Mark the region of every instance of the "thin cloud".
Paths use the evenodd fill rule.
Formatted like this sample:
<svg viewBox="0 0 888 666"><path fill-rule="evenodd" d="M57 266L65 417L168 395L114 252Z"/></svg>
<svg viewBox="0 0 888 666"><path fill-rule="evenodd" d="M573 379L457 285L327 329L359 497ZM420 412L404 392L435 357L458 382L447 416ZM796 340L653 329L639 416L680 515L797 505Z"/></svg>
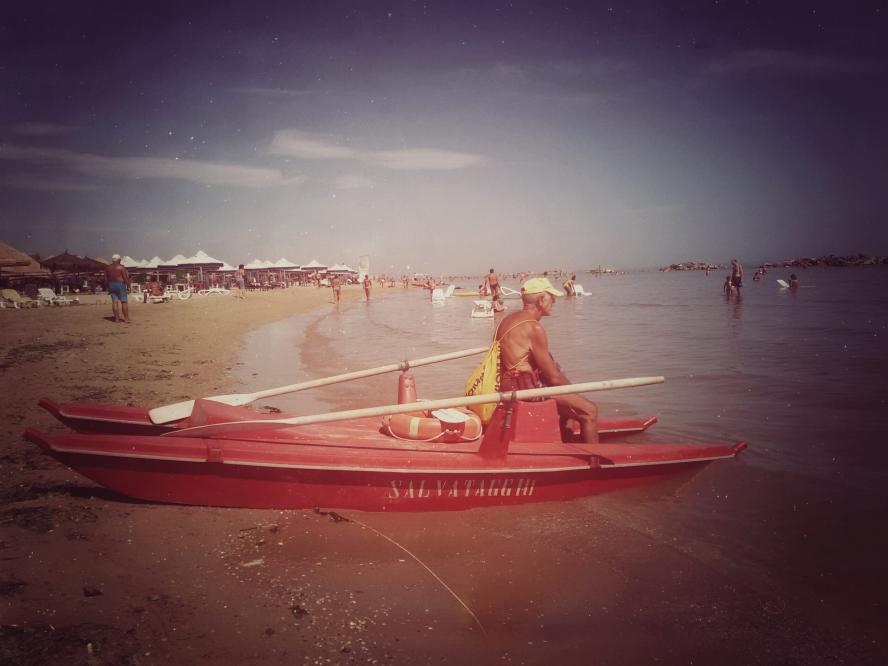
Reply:
<svg viewBox="0 0 888 666"><path fill-rule="evenodd" d="M737 74L762 73L782 75L813 77L854 74L864 74L884 71L884 64L864 60L810 55L795 52L763 49L754 49L735 53L712 61L708 68L711 73L720 74Z"/></svg>
<svg viewBox="0 0 888 666"><path fill-rule="evenodd" d="M374 183L373 181L363 176L350 174L346 174L336 178L334 183L336 188L342 190L364 189L373 187Z"/></svg>
<svg viewBox="0 0 888 666"><path fill-rule="evenodd" d="M281 155L287 155L311 160L318 159L360 159L360 154L353 149L335 144L310 134L301 132L284 130L276 132L270 147L270 152Z"/></svg>
<svg viewBox="0 0 888 666"><path fill-rule="evenodd" d="M19 174L14 174L0 177L0 186L18 189L44 191L92 191L100 189L97 185L75 182L60 178Z"/></svg>
<svg viewBox="0 0 888 666"><path fill-rule="evenodd" d="M41 122L22 122L10 126L10 131L14 134L21 136L35 137L48 136L54 136L71 132L74 128L64 124Z"/></svg>
<svg viewBox="0 0 888 666"><path fill-rule="evenodd" d="M366 154L366 160L383 167L395 170L431 170L435 169L444 170L464 169L479 164L483 158L477 155L443 150L429 149L405 149L403 150L377 151Z"/></svg>
<svg viewBox="0 0 888 666"><path fill-rule="evenodd" d="M326 94L327 91L319 89L296 89L274 88L252 87L236 87L227 89L228 91L240 94L269 98L288 98Z"/></svg>
<svg viewBox="0 0 888 666"><path fill-rule="evenodd" d="M195 160L171 158L111 157L59 149L24 147L7 145L0 147L0 159L68 169L79 174L103 178L159 179L164 178L184 180L204 185L260 188L301 183L305 180L303 176L285 177L279 170L273 169L203 162Z"/></svg>
<svg viewBox="0 0 888 666"><path fill-rule="evenodd" d="M337 159L357 161L395 170L444 170L463 169L481 164L484 160L483 156L467 153L439 149L417 148L394 150L364 151L340 145L317 135L291 130L283 130L276 133L269 149L271 153L311 160Z"/></svg>

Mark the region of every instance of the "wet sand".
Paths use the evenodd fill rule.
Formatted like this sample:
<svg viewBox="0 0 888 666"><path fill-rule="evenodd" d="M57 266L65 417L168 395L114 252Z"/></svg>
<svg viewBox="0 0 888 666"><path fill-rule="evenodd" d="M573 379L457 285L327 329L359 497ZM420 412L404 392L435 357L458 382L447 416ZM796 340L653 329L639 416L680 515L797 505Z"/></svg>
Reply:
<svg viewBox="0 0 888 666"><path fill-rule="evenodd" d="M751 495L726 464L665 484L571 502L429 514L247 510L163 505L130 501L98 488L42 455L19 436L23 427L61 428L35 407L40 394L63 400L156 405L227 390L251 369L236 366L240 337L249 328L314 307L328 307L329 292L307 289L257 295L244 303L211 297L164 305L134 305L130 326L106 321L110 306L2 312L4 393L0 535L1 662L22 664L363 663L540 663L588 664L705 663L784 664L884 663L884 649L874 638L886 611L880 606L854 609L854 594L829 590L830 571L817 571L783 556L828 546L813 539L798 547L770 529L768 501L785 485L781 474L764 475ZM759 520L749 526L749 543L731 543L721 533L701 534L688 527L693 503L709 506L715 519L755 504ZM831 491L813 482L803 495L815 500ZM756 555L749 549L766 538L769 550ZM841 518L825 505L824 518Z"/></svg>

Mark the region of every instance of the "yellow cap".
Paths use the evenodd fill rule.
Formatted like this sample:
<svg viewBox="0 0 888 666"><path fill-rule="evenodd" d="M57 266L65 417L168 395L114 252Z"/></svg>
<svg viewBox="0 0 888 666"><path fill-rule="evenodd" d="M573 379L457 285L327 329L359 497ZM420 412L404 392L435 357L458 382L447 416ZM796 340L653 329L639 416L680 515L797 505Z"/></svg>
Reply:
<svg viewBox="0 0 888 666"><path fill-rule="evenodd" d="M530 295L546 292L554 296L562 296L564 295L562 291L555 289L547 278L531 278L524 283L522 287L522 293Z"/></svg>

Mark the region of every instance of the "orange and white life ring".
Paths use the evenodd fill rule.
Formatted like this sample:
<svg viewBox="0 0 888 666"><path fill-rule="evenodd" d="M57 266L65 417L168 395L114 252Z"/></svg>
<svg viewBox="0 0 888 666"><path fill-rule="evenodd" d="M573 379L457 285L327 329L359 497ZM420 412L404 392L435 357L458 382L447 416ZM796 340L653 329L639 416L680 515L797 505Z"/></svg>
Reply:
<svg viewBox="0 0 888 666"><path fill-rule="evenodd" d="M428 442L436 441L453 443L478 439L482 433L482 424L480 418L473 412L464 408L414 412L383 417L383 427L391 435L397 439Z"/></svg>

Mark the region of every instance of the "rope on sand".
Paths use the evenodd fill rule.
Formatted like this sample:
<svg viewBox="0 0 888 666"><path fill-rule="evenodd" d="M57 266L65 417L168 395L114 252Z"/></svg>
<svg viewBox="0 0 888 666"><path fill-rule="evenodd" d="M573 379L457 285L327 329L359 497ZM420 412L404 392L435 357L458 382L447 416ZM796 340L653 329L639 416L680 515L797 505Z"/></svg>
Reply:
<svg viewBox="0 0 888 666"><path fill-rule="evenodd" d="M486 630L475 613L436 573L413 553L404 546L385 534L366 524L356 519L343 516L333 511L323 511L315 509L316 512L321 515L329 515L335 522L352 522L364 528L369 530L393 544L406 553L426 570L434 579L438 581L443 588L448 591L471 616L486 637Z"/></svg>

